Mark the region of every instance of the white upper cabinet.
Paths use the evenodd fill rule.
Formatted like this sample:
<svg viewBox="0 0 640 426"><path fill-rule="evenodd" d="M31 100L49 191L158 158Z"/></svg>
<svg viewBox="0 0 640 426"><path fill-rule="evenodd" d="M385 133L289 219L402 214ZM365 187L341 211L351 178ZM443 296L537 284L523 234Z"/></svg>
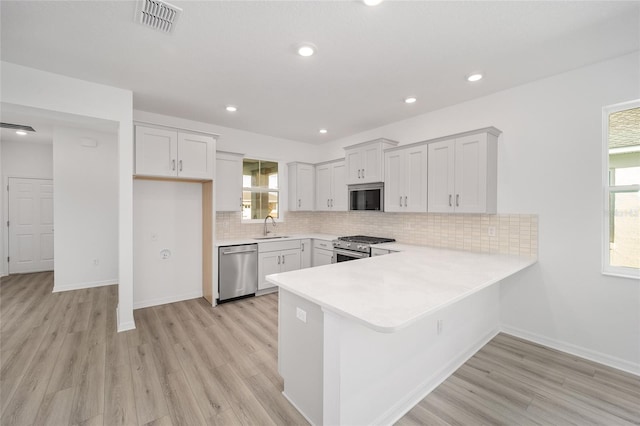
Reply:
<svg viewBox="0 0 640 426"><path fill-rule="evenodd" d="M346 184L360 184L378 182L384 181L384 165L383 150L395 146L399 143L397 142L382 138L371 141L345 147L345 152L346 168L347 172L346 179Z"/></svg>
<svg viewBox="0 0 640 426"><path fill-rule="evenodd" d="M497 141L500 131L494 128L487 128L480 131L463 134L451 139L430 143L428 155L428 212L483 213L496 213L497 207Z"/></svg>
<svg viewBox="0 0 640 426"><path fill-rule="evenodd" d="M214 178L215 138L209 135L188 133L174 129L149 127L145 126L135 126L135 174L143 176L178 178L205 180L210 180Z"/></svg>
<svg viewBox="0 0 640 426"><path fill-rule="evenodd" d="M428 146L424 144L400 149L396 149L385 152L385 195L384 210L388 212L427 212L427 158Z"/></svg>
<svg viewBox="0 0 640 426"><path fill-rule="evenodd" d="M239 154L222 152L216 152L216 176L215 180L216 192L216 211L241 211L242 207L242 169L243 155Z"/></svg>
<svg viewBox="0 0 640 426"><path fill-rule="evenodd" d="M346 169L345 160L332 161L334 162L323 163L316 165L316 211L347 211L347 187L345 181Z"/></svg>
<svg viewBox="0 0 640 426"><path fill-rule="evenodd" d="M315 192L315 166L311 164L301 163L289 163L288 165L289 199L289 211L310 211L314 210Z"/></svg>

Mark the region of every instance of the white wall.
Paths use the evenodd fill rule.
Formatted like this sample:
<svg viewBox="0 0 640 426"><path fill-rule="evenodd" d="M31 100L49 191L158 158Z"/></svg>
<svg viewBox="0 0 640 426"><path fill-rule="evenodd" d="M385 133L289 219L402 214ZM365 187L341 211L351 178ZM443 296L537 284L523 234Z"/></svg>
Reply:
<svg viewBox="0 0 640 426"><path fill-rule="evenodd" d="M35 177L39 178L52 179L53 175L53 169L52 144L48 144L8 141L0 141L2 153L0 160L0 178L2 178L2 204L6 208L0 208L0 223L3 224L2 228L2 237L0 240L0 276L6 275L8 270L6 259L3 252L8 252L8 244L5 224L7 220L8 198L6 187L9 177Z"/></svg>
<svg viewBox="0 0 640 426"><path fill-rule="evenodd" d="M140 180L134 180L134 309L194 298L202 297L202 184L198 183ZM162 259L161 252L165 248L172 253L168 259Z"/></svg>
<svg viewBox="0 0 640 426"><path fill-rule="evenodd" d="M380 137L394 139L404 144L488 126L495 126L504 132L499 141L498 190L498 213L539 214L539 264L502 283L502 323L510 332L615 366L640 373L640 283L636 280L603 276L600 271L601 260L603 197L601 177L602 145L602 107L640 97L640 60L638 52L569 72L335 141L321 150L325 159L338 157L343 146Z"/></svg>
<svg viewBox="0 0 640 426"><path fill-rule="evenodd" d="M0 88L3 103L113 121L118 126L118 184L119 188L118 219L118 249L119 253L118 268L118 291L117 326L119 331L135 328L133 313L133 298L132 207L133 138L132 125L132 103L133 95L131 91L84 81L6 62L0 62Z"/></svg>
<svg viewBox="0 0 640 426"><path fill-rule="evenodd" d="M8 141L2 141L2 169L3 177L33 177L49 179L53 177L53 148L52 144L48 144Z"/></svg>
<svg viewBox="0 0 640 426"><path fill-rule="evenodd" d="M53 157L55 238L54 243L55 258L54 263L54 292L118 283L118 164L117 135L82 129L55 127L53 138ZM87 142L96 142L96 147L88 147L81 145Z"/></svg>

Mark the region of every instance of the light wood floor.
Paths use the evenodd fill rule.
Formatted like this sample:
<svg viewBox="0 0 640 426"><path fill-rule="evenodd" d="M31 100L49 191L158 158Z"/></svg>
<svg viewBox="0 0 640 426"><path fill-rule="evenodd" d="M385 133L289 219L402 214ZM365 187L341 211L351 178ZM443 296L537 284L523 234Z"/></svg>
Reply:
<svg viewBox="0 0 640 426"><path fill-rule="evenodd" d="M277 298L275 294L222 305L214 309L199 299L135 311L137 330L121 333L115 333L116 286L52 294L52 273L39 273L4 277L0 286L0 425L169 425L234 424L272 425L306 424L305 420L281 395L283 383L277 372ZM499 335L397 423L401 425L564 424L640 424L640 378L508 336Z"/></svg>

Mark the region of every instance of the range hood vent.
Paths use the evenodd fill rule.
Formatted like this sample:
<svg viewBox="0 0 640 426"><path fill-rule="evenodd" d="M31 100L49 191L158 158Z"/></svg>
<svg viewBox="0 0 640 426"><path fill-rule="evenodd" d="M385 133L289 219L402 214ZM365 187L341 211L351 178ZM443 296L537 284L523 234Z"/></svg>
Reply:
<svg viewBox="0 0 640 426"><path fill-rule="evenodd" d="M30 126L14 124L8 123L0 122L0 128L6 128L14 130L20 130L32 132L36 132L34 128Z"/></svg>
<svg viewBox="0 0 640 426"><path fill-rule="evenodd" d="M175 22L182 10L181 8L172 5L161 0L139 0L139 12L138 14L139 22L144 25L167 33L172 32L175 26Z"/></svg>

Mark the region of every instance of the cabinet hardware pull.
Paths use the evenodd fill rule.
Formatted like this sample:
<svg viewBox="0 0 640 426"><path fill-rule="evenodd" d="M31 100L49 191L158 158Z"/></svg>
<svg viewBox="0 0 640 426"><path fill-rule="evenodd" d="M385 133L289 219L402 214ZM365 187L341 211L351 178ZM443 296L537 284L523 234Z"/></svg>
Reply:
<svg viewBox="0 0 640 426"><path fill-rule="evenodd" d="M175 171L176 169L176 161L174 158L172 161L172 170Z"/></svg>
<svg viewBox="0 0 640 426"><path fill-rule="evenodd" d="M278 264L280 264L280 256L278 256Z"/></svg>
<svg viewBox="0 0 640 426"><path fill-rule="evenodd" d="M452 196L453 195L449 194L449 207L453 206L452 205Z"/></svg>
<svg viewBox="0 0 640 426"><path fill-rule="evenodd" d="M298 207L301 207L301 199L299 199L298 202Z"/></svg>
<svg viewBox="0 0 640 426"><path fill-rule="evenodd" d="M331 200L327 199L327 207L330 207L330 201Z"/></svg>
<svg viewBox="0 0 640 426"><path fill-rule="evenodd" d="M183 170L182 161L183 160L179 160L179 171L182 171Z"/></svg>
<svg viewBox="0 0 640 426"><path fill-rule="evenodd" d="M334 205L334 199L331 199L331 207L335 206Z"/></svg>
<svg viewBox="0 0 640 426"><path fill-rule="evenodd" d="M282 264L285 264L285 260L286 258L283 254L282 259Z"/></svg>
<svg viewBox="0 0 640 426"><path fill-rule="evenodd" d="M459 194L456 194L456 207L459 207Z"/></svg>
<svg viewBox="0 0 640 426"><path fill-rule="evenodd" d="M403 198L405 199L404 204L405 207L407 207L407 201L408 197L406 196Z"/></svg>
<svg viewBox="0 0 640 426"><path fill-rule="evenodd" d="M305 243L301 243L301 252L304 252L304 249Z"/></svg>
<svg viewBox="0 0 640 426"><path fill-rule="evenodd" d="M363 167L362 172L362 177L364 180L365 176L365 170Z"/></svg>
<svg viewBox="0 0 640 426"><path fill-rule="evenodd" d="M362 170L358 169L358 178L362 177L361 176L361 171Z"/></svg>
<svg viewBox="0 0 640 426"><path fill-rule="evenodd" d="M402 206L402 196L398 197L400 198L399 205L401 208Z"/></svg>

